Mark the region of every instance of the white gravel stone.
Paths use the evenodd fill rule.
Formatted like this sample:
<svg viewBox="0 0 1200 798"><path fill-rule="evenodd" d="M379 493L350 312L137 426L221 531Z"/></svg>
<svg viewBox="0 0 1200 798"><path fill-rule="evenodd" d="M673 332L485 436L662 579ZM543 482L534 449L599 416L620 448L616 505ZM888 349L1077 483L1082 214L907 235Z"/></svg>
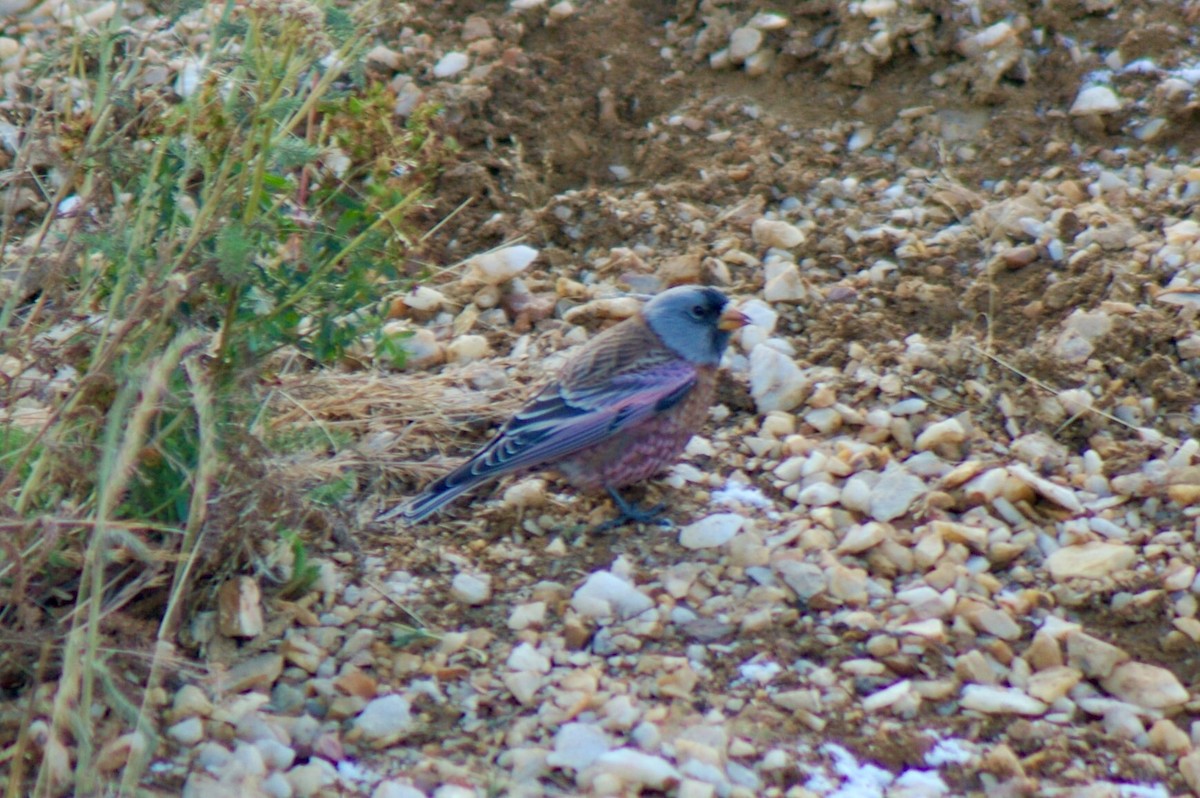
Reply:
<svg viewBox="0 0 1200 798"><path fill-rule="evenodd" d="M1070 114L1078 116L1114 113L1121 110L1122 103L1116 92L1110 87L1101 85L1085 87L1079 92L1070 110Z"/></svg>
<svg viewBox="0 0 1200 798"><path fill-rule="evenodd" d="M571 600L572 607L582 615L599 618L616 616L622 618L631 618L654 606L653 600L627 581L607 571L593 572L575 592Z"/></svg>
<svg viewBox="0 0 1200 798"><path fill-rule="evenodd" d="M815 563L803 562L791 559L774 561L773 566L779 573L783 580L797 595L801 600L807 600L827 589L827 573Z"/></svg>
<svg viewBox="0 0 1200 798"><path fill-rule="evenodd" d="M204 728L203 721L198 717L193 716L185 719L169 727L166 732L168 736L183 745L190 746L197 744L204 737Z"/></svg>
<svg viewBox="0 0 1200 798"><path fill-rule="evenodd" d="M570 769L580 773L613 747L608 735L598 726L594 724L573 722L562 725L555 734L554 749L547 757L547 764L556 768Z"/></svg>
<svg viewBox="0 0 1200 798"><path fill-rule="evenodd" d="M264 794L270 798L293 798L295 792L291 784L284 773L280 772L270 773L262 782L261 787Z"/></svg>
<svg viewBox="0 0 1200 798"><path fill-rule="evenodd" d="M872 522L851 527L837 548L838 553L860 554L876 546L888 538L887 528L882 524Z"/></svg>
<svg viewBox="0 0 1200 798"><path fill-rule="evenodd" d="M313 758L307 764L297 765L287 772L285 776L297 797L304 798L321 795L325 789L338 782L337 772L328 761L320 758Z"/></svg>
<svg viewBox="0 0 1200 798"><path fill-rule="evenodd" d="M595 786L616 782L636 795L644 789L665 790L680 781L682 774L664 758L628 748L619 748L599 755L580 777L581 784Z"/></svg>
<svg viewBox="0 0 1200 798"><path fill-rule="evenodd" d="M481 281L491 285L499 285L524 272L539 254L538 250L525 245L515 245L477 255L469 260L468 265L470 274Z"/></svg>
<svg viewBox="0 0 1200 798"><path fill-rule="evenodd" d="M524 642L514 648L506 661L506 666L515 671L523 671L541 673L549 673L552 664L546 656L538 652L536 648L528 642Z"/></svg>
<svg viewBox="0 0 1200 798"><path fill-rule="evenodd" d="M862 709L866 712L877 712L895 705L913 693L911 680L903 680L870 695L862 700Z"/></svg>
<svg viewBox="0 0 1200 798"><path fill-rule="evenodd" d="M840 500L842 491L835 485L825 482L816 482L802 489L796 499L798 504L817 507L822 506L828 506L836 503Z"/></svg>
<svg viewBox="0 0 1200 798"><path fill-rule="evenodd" d="M387 780L379 784L371 794L371 798L426 798L426 793L410 784L400 782L393 780Z"/></svg>
<svg viewBox="0 0 1200 798"><path fill-rule="evenodd" d="M842 488L839 501L844 508L865 514L869 512L872 487L872 481L864 474L857 474L846 481Z"/></svg>
<svg viewBox="0 0 1200 798"><path fill-rule="evenodd" d="M763 34L761 30L749 27L742 27L734 30L730 35L729 50L729 57L732 63L740 64L761 46L763 39Z"/></svg>
<svg viewBox="0 0 1200 798"><path fill-rule="evenodd" d="M473 362L488 356L491 352L491 348L487 338L481 335L468 334L456 337L446 346L446 352L447 358L450 362L463 364Z"/></svg>
<svg viewBox="0 0 1200 798"><path fill-rule="evenodd" d="M1047 711L1048 705L1015 688L1008 688L986 685L969 684L964 687L960 703L963 708L990 714L1014 714L1028 716L1040 716Z"/></svg>
<svg viewBox="0 0 1200 798"><path fill-rule="evenodd" d="M704 518L683 528L680 533L680 544L686 548L692 549L713 548L723 545L733 538L742 528L746 519L737 513L717 513Z"/></svg>
<svg viewBox="0 0 1200 798"><path fill-rule="evenodd" d="M770 31L784 29L789 23L788 18L780 14L771 12L761 12L756 14L748 21L747 26L751 27L764 31Z"/></svg>
<svg viewBox="0 0 1200 798"><path fill-rule="evenodd" d="M383 327L382 333L386 338L405 334L405 337L396 337L395 343L405 354L404 368L411 370L422 369L442 363L445 358L444 348L432 330L425 328L412 329L403 323L390 322Z"/></svg>
<svg viewBox="0 0 1200 798"><path fill-rule="evenodd" d="M431 312L442 309L446 302L445 296L438 290L422 285L418 285L401 295L402 300L406 306L414 310L425 312Z"/></svg>
<svg viewBox="0 0 1200 798"><path fill-rule="evenodd" d="M754 221L751 228L751 235L755 242L764 247L788 250L798 246L805 242L805 234L799 229L786 221L761 218Z"/></svg>
<svg viewBox="0 0 1200 798"><path fill-rule="evenodd" d="M1139 662L1126 662L1115 667L1110 675L1101 682L1103 688L1118 699L1151 710L1161 710L1185 704L1189 699L1189 693L1178 680L1174 673L1164 668Z"/></svg>
<svg viewBox="0 0 1200 798"><path fill-rule="evenodd" d="M353 729L369 744L377 748L385 747L399 740L414 730L416 724L411 714L409 701L400 695L392 694L371 700L353 722Z"/></svg>
<svg viewBox="0 0 1200 798"><path fill-rule="evenodd" d="M465 53L456 51L452 51L445 54L433 67L433 75L437 78L445 78L452 77L466 69L469 64L469 56Z"/></svg>
<svg viewBox="0 0 1200 798"><path fill-rule="evenodd" d="M1061 582L1076 578L1099 579L1129 567L1137 557L1136 551L1130 546L1122 543L1094 541L1083 544L1062 547L1045 559L1045 566L1055 580Z"/></svg>
<svg viewBox="0 0 1200 798"><path fill-rule="evenodd" d="M1082 513L1084 508L1073 490L1052 482L1037 475L1024 465L1017 463L1008 464L1008 473L1024 482L1045 498L1074 513Z"/></svg>
<svg viewBox="0 0 1200 798"><path fill-rule="evenodd" d="M509 616L508 623L509 628L515 631L519 631L534 626L540 626L545 620L547 605L543 600L515 606Z"/></svg>
<svg viewBox="0 0 1200 798"><path fill-rule="evenodd" d="M916 451L926 451L941 445L960 443L966 438L966 430L959 418L950 418L932 424L925 428L917 438L915 444Z"/></svg>
<svg viewBox="0 0 1200 798"><path fill-rule="evenodd" d="M754 347L750 355L750 391L760 413L791 410L800 405L810 385L803 372L792 358L765 344Z"/></svg>
<svg viewBox="0 0 1200 798"><path fill-rule="evenodd" d="M870 503L870 515L877 521L890 521L905 514L914 502L927 491L926 483L918 477L897 466L886 471L872 489Z"/></svg>
<svg viewBox="0 0 1200 798"><path fill-rule="evenodd" d="M798 269L794 264L788 264L766 282L763 292L764 299L769 302L796 303L804 301L808 297L808 292L804 284Z"/></svg>
<svg viewBox="0 0 1200 798"><path fill-rule="evenodd" d="M491 577L487 575L479 575L467 573L459 573L453 578L451 586L451 593L455 600L461 603L473 606L479 606L490 600L492 594L491 585Z"/></svg>

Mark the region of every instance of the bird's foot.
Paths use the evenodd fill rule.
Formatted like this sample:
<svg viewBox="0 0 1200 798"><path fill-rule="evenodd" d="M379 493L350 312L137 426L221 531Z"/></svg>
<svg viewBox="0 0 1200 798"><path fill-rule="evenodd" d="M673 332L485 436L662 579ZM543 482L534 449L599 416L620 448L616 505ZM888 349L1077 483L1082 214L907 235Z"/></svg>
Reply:
<svg viewBox="0 0 1200 798"><path fill-rule="evenodd" d="M663 517L662 513L666 510L666 504L660 504L648 509L644 509L628 502L613 488L608 488L608 492L620 513L617 517L601 524L593 530L597 533L605 532L630 522L644 524L654 524L664 527L672 527L673 523L669 518Z"/></svg>

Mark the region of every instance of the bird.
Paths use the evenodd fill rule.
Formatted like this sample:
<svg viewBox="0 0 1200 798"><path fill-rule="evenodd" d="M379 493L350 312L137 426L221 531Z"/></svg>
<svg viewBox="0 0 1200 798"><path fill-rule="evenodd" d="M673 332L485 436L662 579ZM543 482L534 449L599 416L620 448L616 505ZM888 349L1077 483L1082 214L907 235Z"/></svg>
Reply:
<svg viewBox="0 0 1200 798"><path fill-rule="evenodd" d="M399 518L411 525L422 521L472 489L507 474L554 468L579 490L608 493L621 514L604 528L632 521L642 523L657 520L662 508L642 509L626 501L618 490L651 478L676 459L706 417L713 398L717 368L733 332L749 323L749 318L734 307L723 293L711 287L684 284L651 297L635 315L605 330L571 353L555 378L543 387L477 453L406 501L376 516L378 522Z"/></svg>

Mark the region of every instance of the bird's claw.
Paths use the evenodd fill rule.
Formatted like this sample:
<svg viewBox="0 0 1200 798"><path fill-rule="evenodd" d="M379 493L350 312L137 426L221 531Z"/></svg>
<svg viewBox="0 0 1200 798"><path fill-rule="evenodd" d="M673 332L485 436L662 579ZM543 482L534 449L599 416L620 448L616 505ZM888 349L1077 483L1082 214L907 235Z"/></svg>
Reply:
<svg viewBox="0 0 1200 798"><path fill-rule="evenodd" d="M597 533L606 532L630 522L642 524L652 524L665 528L670 528L674 526L670 518L663 517L662 513L668 508L665 503L646 509L639 508L622 498L616 490L610 488L608 491L619 511L618 516L597 526L593 531Z"/></svg>

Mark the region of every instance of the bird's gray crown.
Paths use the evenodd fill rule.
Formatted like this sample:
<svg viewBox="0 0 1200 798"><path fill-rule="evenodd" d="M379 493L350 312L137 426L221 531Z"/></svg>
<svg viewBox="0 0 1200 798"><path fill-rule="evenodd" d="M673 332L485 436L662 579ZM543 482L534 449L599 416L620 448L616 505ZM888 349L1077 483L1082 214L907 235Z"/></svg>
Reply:
<svg viewBox="0 0 1200 798"><path fill-rule="evenodd" d="M718 365L729 340L730 332L719 329L721 316L729 301L721 292L711 287L697 286L679 286L656 295L643 307L643 317L652 331L656 333L665 345L685 360L698 365Z"/></svg>

